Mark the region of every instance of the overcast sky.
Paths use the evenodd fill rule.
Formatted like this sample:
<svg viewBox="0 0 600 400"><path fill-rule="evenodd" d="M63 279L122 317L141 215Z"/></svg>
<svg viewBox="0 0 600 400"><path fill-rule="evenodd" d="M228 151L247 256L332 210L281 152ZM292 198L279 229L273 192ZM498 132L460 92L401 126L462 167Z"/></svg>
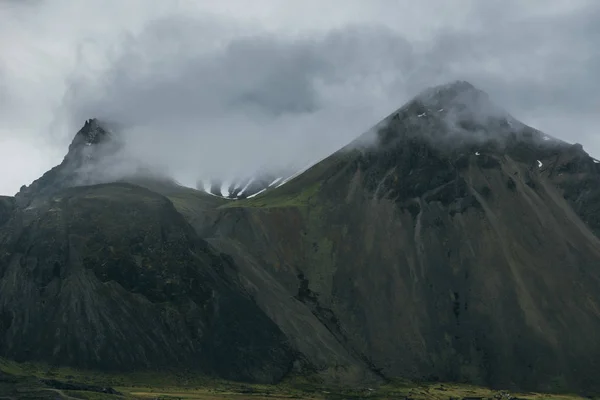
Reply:
<svg viewBox="0 0 600 400"><path fill-rule="evenodd" d="M189 1L103 0L0 0L0 194L14 194L22 184L28 184L61 160L71 139L87 118L98 117L121 123L138 155L166 166L183 182L191 185L196 177L225 177L263 168L276 168L289 164L300 166L322 157L344 145L426 87L462 78L482 89L517 118L565 141L582 143L590 154L600 156L600 1L594 0L256 0Z"/></svg>

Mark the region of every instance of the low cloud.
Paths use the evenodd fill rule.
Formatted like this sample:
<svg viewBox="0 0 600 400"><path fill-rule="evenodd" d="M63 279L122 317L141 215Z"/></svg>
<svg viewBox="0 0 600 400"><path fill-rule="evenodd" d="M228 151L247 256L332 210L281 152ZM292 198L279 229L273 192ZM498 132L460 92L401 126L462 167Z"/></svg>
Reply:
<svg viewBox="0 0 600 400"><path fill-rule="evenodd" d="M9 140L30 151L2 151L4 169L17 165L20 177L0 182L0 192L14 193L17 178L27 183L59 161L69 141L87 118L95 117L116 123L124 135L128 157L159 165L185 184L193 185L198 178L228 178L268 170L300 168L344 146L425 88L459 79L468 80L519 119L564 140L583 143L591 154L600 152L595 133L600 120L600 81L595 77L600 66L600 54L595 50L600 36L600 4L590 1L480 1L460 0L460 4L431 0L419 3L383 0L368 2L331 0L326 10L315 1L291 2L284 8L269 0L248 3L233 0L225 7L181 2L169 8L142 1L91 1L84 7L70 7L68 0L4 6L0 21L0 148ZM31 160L34 154L43 156L34 164Z"/></svg>
<svg viewBox="0 0 600 400"><path fill-rule="evenodd" d="M89 116L117 123L126 141L126 151L129 157L166 165L180 181L190 184L199 178L231 179L264 170L295 170L330 154L363 132L406 97L404 91L390 104L387 85L399 85L402 74L391 74L411 67L412 46L387 29L352 27L315 37L282 39L266 35L237 38L217 48L183 49L178 46L193 31L194 21L174 19L152 24L121 48L98 79L78 78L63 102L71 131ZM166 29L171 35L157 43L158 32Z"/></svg>

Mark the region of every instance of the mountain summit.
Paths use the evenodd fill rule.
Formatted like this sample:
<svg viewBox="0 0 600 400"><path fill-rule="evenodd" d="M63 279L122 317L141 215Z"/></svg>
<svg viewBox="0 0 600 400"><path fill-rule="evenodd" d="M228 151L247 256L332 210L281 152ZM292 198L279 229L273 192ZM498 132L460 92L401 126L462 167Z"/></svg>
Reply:
<svg viewBox="0 0 600 400"><path fill-rule="evenodd" d="M89 180L86 176L94 169L94 165L106 157L116 152L119 147L118 140L96 119L91 119L86 121L84 125L77 133L69 146L67 154L59 165L53 168L29 186L23 186L16 196L22 206L36 197L53 194L65 188L84 184Z"/></svg>
<svg viewBox="0 0 600 400"><path fill-rule="evenodd" d="M600 219L600 164L579 146L561 142L519 122L492 104L487 95L467 83L460 82L426 90L353 144L325 159L285 185L248 200L239 201L220 207L212 227L196 221L195 228L212 239L212 243L233 256L250 285L265 293L257 301L267 311L273 302L290 302L284 297L292 295L328 330L331 340L341 344L345 352L326 348L325 343L299 341L293 318L283 319L273 310L267 312L305 355L319 349L332 362L352 370L361 367L381 376L466 381L494 386L539 389L600 389L595 378L600 375L600 339L590 333L600 329ZM287 290L274 300L273 285L283 285ZM313 354L314 363L325 362Z"/></svg>
<svg viewBox="0 0 600 400"><path fill-rule="evenodd" d="M229 200L187 188L147 182L74 186L70 173L87 148L100 149L104 135L89 122L62 163L13 199L0 200L0 355L21 361L41 361L91 369L184 370L233 379L270 382L297 375L340 384L373 384L395 378L465 382L507 389L600 393L600 230L600 162L587 154L580 145L565 144L519 122L493 104L487 95L464 81L425 90L356 141L282 184L274 184L252 198Z"/></svg>
<svg viewBox="0 0 600 400"><path fill-rule="evenodd" d="M89 147L100 146L116 139L110 132L99 120L94 118L86 121L81 129L77 133L71 143L68 150L67 158L76 158L75 154L84 152L84 148ZM90 156L91 151L90 151L82 157Z"/></svg>
<svg viewBox="0 0 600 400"><path fill-rule="evenodd" d="M456 81L451 83L440 85L426 89L415 97L415 100L419 101L427 105L432 107L436 106L445 108L456 107L460 107L467 108L472 110L484 108L497 108L500 112L500 108L496 106L492 107L492 103L487 93L478 89L467 81Z"/></svg>

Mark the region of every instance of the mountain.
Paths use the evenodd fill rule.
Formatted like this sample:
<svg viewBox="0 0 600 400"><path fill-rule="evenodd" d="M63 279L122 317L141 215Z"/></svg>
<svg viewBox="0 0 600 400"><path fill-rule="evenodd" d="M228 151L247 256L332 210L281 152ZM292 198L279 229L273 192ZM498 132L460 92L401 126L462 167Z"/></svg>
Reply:
<svg viewBox="0 0 600 400"><path fill-rule="evenodd" d="M36 360L95 369L191 369L229 379L275 381L296 373L342 384L374 382L397 378L467 382L501 388L600 393L600 250L600 163L578 146L562 142L516 120L481 91L467 82L454 82L424 91L349 145L282 184L245 199L230 200L145 175L122 182L82 186L98 164L95 160L110 156L111 134L97 136L108 140L85 145L90 125L77 135L64 162L12 198L0 198L0 338L0 355L21 361Z"/></svg>
<svg viewBox="0 0 600 400"><path fill-rule="evenodd" d="M302 342L294 322L283 318L270 304L295 298L295 305L309 310L353 359L344 365L336 351L322 357L348 367L360 365L381 376L466 381L501 387L535 388L540 390L598 388L600 339L595 333L600 329L600 249L598 215L600 188L600 165L577 145L566 144L521 123L493 104L484 93L463 81L425 91L361 138L281 187L253 198L220 205L214 218L193 224L196 230L211 243L234 257L249 287L255 288L258 303L305 354L317 346Z"/></svg>
<svg viewBox="0 0 600 400"><path fill-rule="evenodd" d="M61 164L53 168L29 186L22 186L20 191L15 197L21 206L26 206L33 198L55 193L67 187L81 185L88 183L86 173L90 174L86 167L93 166L106 156L110 156L118 147L118 140L94 118L86 121L83 127L78 131L69 147L68 152Z"/></svg>
<svg viewBox="0 0 600 400"><path fill-rule="evenodd" d="M229 271L237 268L231 257L216 250L198 236L166 197L138 185L124 182L81 186L82 180L95 172L98 159L112 145L108 133L95 121L89 121L75 137L63 162L13 198L0 198L0 345L0 356L20 361L39 361L88 369L123 371L146 369L188 370L235 380L273 382L288 374L297 358L283 333L257 306L245 288ZM161 181L145 181L140 178L138 182L148 182L163 188L172 187Z"/></svg>

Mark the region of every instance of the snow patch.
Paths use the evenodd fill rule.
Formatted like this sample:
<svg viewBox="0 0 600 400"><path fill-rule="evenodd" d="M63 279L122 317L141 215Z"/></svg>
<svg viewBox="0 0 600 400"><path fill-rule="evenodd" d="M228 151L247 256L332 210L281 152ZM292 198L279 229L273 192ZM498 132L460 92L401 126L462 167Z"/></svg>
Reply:
<svg viewBox="0 0 600 400"><path fill-rule="evenodd" d="M251 198L256 196L266 191L268 189L265 189L267 188L263 189L247 197L247 198Z"/></svg>
<svg viewBox="0 0 600 400"><path fill-rule="evenodd" d="M229 190L229 186L230 184L226 182L223 182L220 189L221 196L225 197L229 197L230 193Z"/></svg>
<svg viewBox="0 0 600 400"><path fill-rule="evenodd" d="M437 111L440 112L441 112L445 109L443 108L442 108Z"/></svg>
<svg viewBox="0 0 600 400"><path fill-rule="evenodd" d="M274 185L279 182L279 181L283 179L284 178L281 177L277 178L267 186L270 187Z"/></svg>
<svg viewBox="0 0 600 400"><path fill-rule="evenodd" d="M256 178L252 177L254 178L251 178L248 182L238 194L238 197L241 196L254 180Z"/></svg>
<svg viewBox="0 0 600 400"><path fill-rule="evenodd" d="M479 152L475 152L475 155L478 156L481 154Z"/></svg>
<svg viewBox="0 0 600 400"><path fill-rule="evenodd" d="M422 118L420 117L426 116L426 113L422 113L422 114L417 115L417 117Z"/></svg>
<svg viewBox="0 0 600 400"><path fill-rule="evenodd" d="M204 192L209 195L212 196L220 198L222 198L222 196L216 195L209 190L205 190Z"/></svg>
<svg viewBox="0 0 600 400"><path fill-rule="evenodd" d="M594 163L599 164L600 164L600 161L596 159L593 159Z"/></svg>
<svg viewBox="0 0 600 400"><path fill-rule="evenodd" d="M209 181L207 180L202 180L202 185L205 192L210 193L211 185Z"/></svg>
<svg viewBox="0 0 600 400"><path fill-rule="evenodd" d="M543 165L543 163L539 160L537 160L538 164L538 166L540 169Z"/></svg>
<svg viewBox="0 0 600 400"><path fill-rule="evenodd" d="M310 162L312 163L309 164L305 167L289 177L284 180L276 186L277 188L281 186L298 176L303 173L311 167L317 163Z"/></svg>
<svg viewBox="0 0 600 400"><path fill-rule="evenodd" d="M566 143L558 139L555 137L545 134L543 134L542 139L545 141L550 141Z"/></svg>

